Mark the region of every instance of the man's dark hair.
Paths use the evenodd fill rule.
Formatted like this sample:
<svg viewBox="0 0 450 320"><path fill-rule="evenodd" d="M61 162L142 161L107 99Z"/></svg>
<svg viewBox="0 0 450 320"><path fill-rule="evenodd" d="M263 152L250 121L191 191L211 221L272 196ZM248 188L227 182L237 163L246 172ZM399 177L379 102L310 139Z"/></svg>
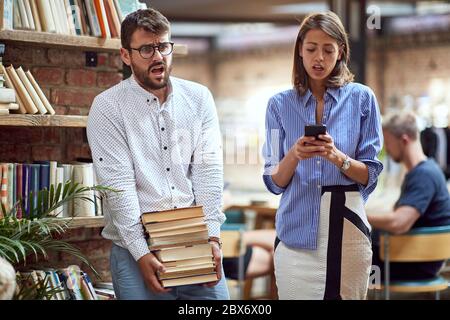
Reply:
<svg viewBox="0 0 450 320"><path fill-rule="evenodd" d="M121 41L122 47L126 49L130 49L130 45L132 36L137 29L143 29L159 36L169 32L170 34L170 24L166 17L162 15L159 11L151 8L146 9L141 9L127 15L121 25Z"/></svg>

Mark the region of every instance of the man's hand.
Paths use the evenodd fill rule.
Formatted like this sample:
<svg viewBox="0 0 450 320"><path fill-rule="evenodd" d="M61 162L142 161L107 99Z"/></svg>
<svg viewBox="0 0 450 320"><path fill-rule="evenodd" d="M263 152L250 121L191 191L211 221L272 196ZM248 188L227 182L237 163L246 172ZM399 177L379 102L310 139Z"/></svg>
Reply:
<svg viewBox="0 0 450 320"><path fill-rule="evenodd" d="M218 279L217 281L203 284L203 286L208 287L212 287L218 284L221 279L222 275L222 265L221 261L222 253L219 244L215 241L214 240L209 243L211 243L213 258L214 256L214 260L216 267L216 271Z"/></svg>
<svg viewBox="0 0 450 320"><path fill-rule="evenodd" d="M152 253L148 253L142 257L138 260L138 264L142 275L148 288L152 290L155 293L165 293L170 291L172 289L167 289L163 288L158 279L156 275L157 271L164 272L165 270L163 264L157 260L157 259Z"/></svg>

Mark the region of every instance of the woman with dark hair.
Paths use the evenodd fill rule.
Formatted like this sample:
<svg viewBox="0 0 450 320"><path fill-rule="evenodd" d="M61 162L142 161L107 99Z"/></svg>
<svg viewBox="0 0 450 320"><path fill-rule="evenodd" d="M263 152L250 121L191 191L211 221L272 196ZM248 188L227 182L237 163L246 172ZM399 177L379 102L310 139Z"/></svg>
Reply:
<svg viewBox="0 0 450 320"><path fill-rule="evenodd" d="M350 53L346 32L338 16L331 12L310 14L302 22L295 46L293 73L293 89L282 92L272 97L269 102L266 115L266 140L263 150L265 161L264 181L269 191L282 195L276 218L276 228L277 236L274 256L275 272L280 299L365 299L368 285L372 255L370 239L370 228L364 209L364 203L376 185L378 176L382 170L382 163L376 158L382 147L382 134L379 110L375 95L369 87L352 82L353 76L348 67ZM326 133L316 136L305 136L305 125L326 125Z"/></svg>

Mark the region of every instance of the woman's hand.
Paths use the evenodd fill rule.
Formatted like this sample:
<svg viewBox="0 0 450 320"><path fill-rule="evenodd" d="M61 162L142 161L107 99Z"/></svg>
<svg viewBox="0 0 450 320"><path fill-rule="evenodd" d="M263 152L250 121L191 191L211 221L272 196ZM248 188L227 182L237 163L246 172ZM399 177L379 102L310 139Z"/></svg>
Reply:
<svg viewBox="0 0 450 320"><path fill-rule="evenodd" d="M327 153L325 146L317 143L318 140L314 137L307 136L303 136L299 138L292 148L292 151L294 155L298 160L302 160L311 158L317 156L325 156Z"/></svg>
<svg viewBox="0 0 450 320"><path fill-rule="evenodd" d="M341 161L340 159L344 159L345 158L345 154L344 154L339 150L335 146L333 138L327 133L323 135L319 135L319 139L315 139L314 141L310 142L316 146L318 146L323 147L325 151L322 154L318 155L328 160L334 164L339 166Z"/></svg>

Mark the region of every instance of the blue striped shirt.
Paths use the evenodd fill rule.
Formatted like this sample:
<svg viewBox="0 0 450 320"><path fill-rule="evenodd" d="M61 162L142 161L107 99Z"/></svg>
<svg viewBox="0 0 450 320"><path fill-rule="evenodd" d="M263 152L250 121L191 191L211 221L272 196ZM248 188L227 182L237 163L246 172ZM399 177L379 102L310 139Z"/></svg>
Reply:
<svg viewBox="0 0 450 320"><path fill-rule="evenodd" d="M272 171L284 157L299 138L304 135L304 125L316 123L315 113L317 101L309 89L304 96L300 96L296 90L292 89L280 93L274 96L269 100L266 114L266 141L263 147L263 154L265 161L265 167L263 179L268 190L275 194L283 194L277 211L276 224L277 234L281 241L290 247L308 249L316 249L322 186L355 184L355 182L344 175L335 165L321 157L315 157L300 161L289 184L284 188L277 186L272 179ZM382 164L377 158L383 142L381 126L381 118L375 95L369 87L355 83L350 83L340 88L328 88L324 96L324 108L322 121L327 127L327 131L333 138L336 147L350 157L366 164L368 168L368 185L359 185L361 196L365 202L376 186L378 176L383 168Z"/></svg>

